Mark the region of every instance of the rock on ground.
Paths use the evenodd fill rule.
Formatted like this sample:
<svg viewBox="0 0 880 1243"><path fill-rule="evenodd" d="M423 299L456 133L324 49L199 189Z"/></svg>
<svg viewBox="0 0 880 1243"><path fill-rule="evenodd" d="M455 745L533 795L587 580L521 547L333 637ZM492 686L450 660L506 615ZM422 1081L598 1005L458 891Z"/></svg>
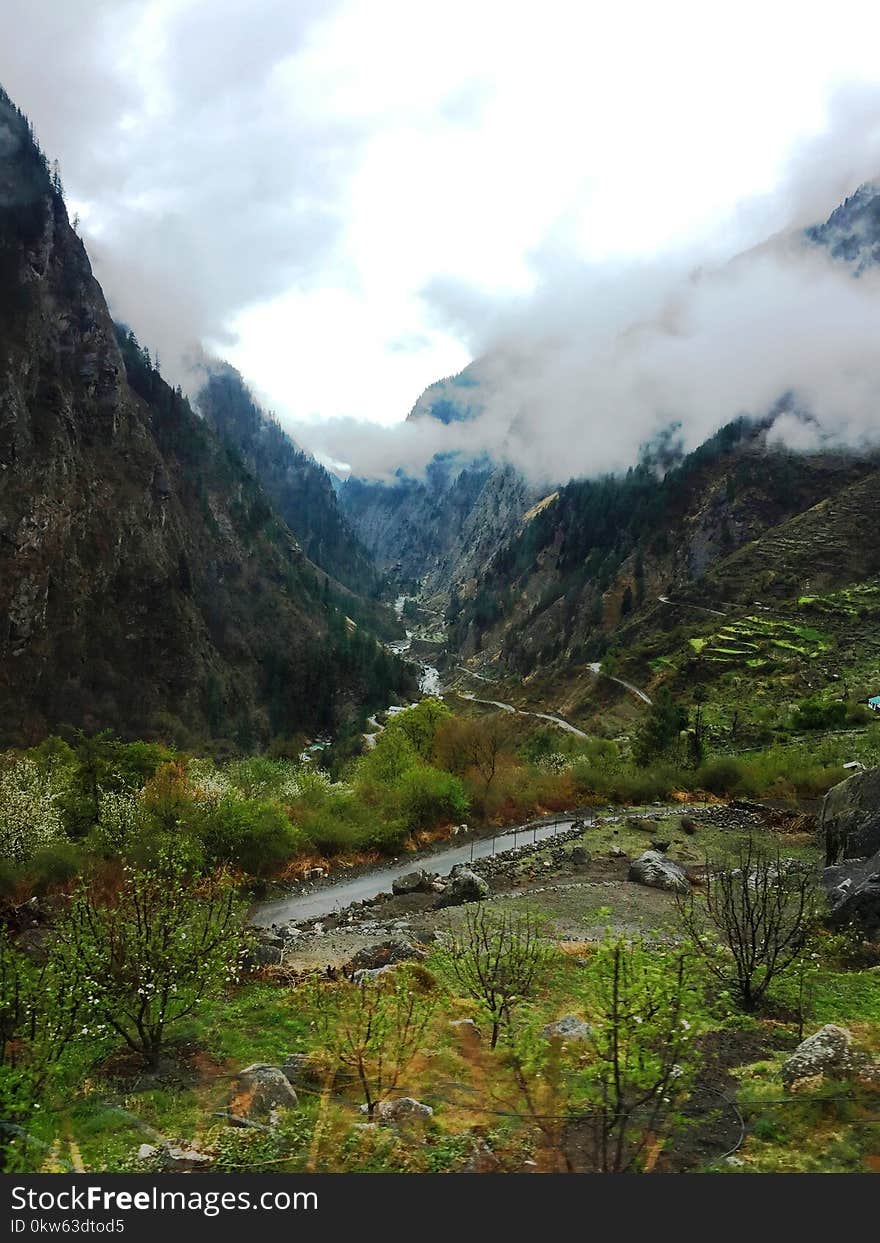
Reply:
<svg viewBox="0 0 880 1243"><path fill-rule="evenodd" d="M550 1040L558 1040L568 1042L588 1041L592 1033L591 1027L580 1017L573 1015L566 1015L544 1027L541 1035Z"/></svg>
<svg viewBox="0 0 880 1243"><path fill-rule="evenodd" d="M376 1116L380 1122L391 1125L396 1125L414 1122L428 1122L433 1116L433 1108L413 1098L406 1097L382 1101L376 1107Z"/></svg>
<svg viewBox="0 0 880 1243"><path fill-rule="evenodd" d="M162 1168L171 1172L182 1172L202 1170L210 1166L215 1158L184 1142L179 1145L164 1142L158 1145L141 1144L136 1155L140 1161L150 1161L157 1159Z"/></svg>
<svg viewBox="0 0 880 1243"><path fill-rule="evenodd" d="M454 867L449 875L449 882L442 896L442 905L455 905L473 901L481 901L488 897L490 892L490 886L485 880L466 865L459 864Z"/></svg>
<svg viewBox="0 0 880 1243"><path fill-rule="evenodd" d="M650 850L645 852L630 864L628 879L647 886L675 892L686 893L690 887L685 872L677 863L655 850Z"/></svg>
<svg viewBox="0 0 880 1243"><path fill-rule="evenodd" d="M286 1076L279 1068L263 1063L255 1063L239 1072L235 1079L229 1101L229 1112L237 1117L252 1121L273 1121L276 1111L283 1108L297 1108L299 1099Z"/></svg>
<svg viewBox="0 0 880 1243"><path fill-rule="evenodd" d="M402 938L394 938L377 944L364 947L355 953L347 965L345 970L354 973L361 970L375 970L391 965L412 960L419 960L425 957L426 950Z"/></svg>
<svg viewBox="0 0 880 1243"><path fill-rule="evenodd" d="M403 895L418 892L430 892L434 881L436 877L423 870L419 869L397 878L392 882L392 894L397 895Z"/></svg>
<svg viewBox="0 0 880 1243"><path fill-rule="evenodd" d="M786 1089L791 1090L804 1080L826 1075L843 1078L855 1075L873 1081L877 1080L880 1067L875 1067L868 1056L854 1047L852 1034L848 1029L832 1024L827 1024L802 1042L781 1067L781 1078Z"/></svg>

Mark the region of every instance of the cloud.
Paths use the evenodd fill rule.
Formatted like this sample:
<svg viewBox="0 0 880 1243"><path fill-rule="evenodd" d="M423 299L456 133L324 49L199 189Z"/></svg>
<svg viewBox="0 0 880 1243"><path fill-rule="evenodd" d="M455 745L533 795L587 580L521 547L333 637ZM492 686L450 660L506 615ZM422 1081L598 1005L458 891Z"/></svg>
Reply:
<svg viewBox="0 0 880 1243"><path fill-rule="evenodd" d="M862 447L880 442L880 271L868 270L858 279L818 247L786 245L758 251L720 269L687 273L663 267L572 273L564 285L557 278L520 305L495 318L491 332L479 341L482 356L469 372L478 381L481 412L475 420L446 426L426 418L381 431L369 425L337 421L301 430L302 438L314 448L351 463L356 473L387 478L393 465L418 475L435 452L460 453L463 461L484 454L513 465L539 484L623 470L638 460L641 449L674 424L685 451L695 448L722 425L741 415L762 417L782 402L783 417L776 424L773 440L800 449L843 444Z"/></svg>
<svg viewBox="0 0 880 1243"><path fill-rule="evenodd" d="M723 56L706 5L627 3L601 11L551 0L541 9L495 2L419 6L403 0L5 0L4 25L16 35L0 45L0 80L34 120L45 149L61 158L67 193L114 311L160 356L169 379L188 382L187 359L204 346L225 353L314 450L366 473L388 476L399 466L418 472L433 453L489 454L543 480L627 467L645 442L673 421L689 446L741 411L759 414L790 392L789 439L813 434L802 415L811 410L827 437L873 438L877 291L871 273L856 282L821 256L764 238L823 217L847 191L880 168L880 90L850 83L826 98L828 83L871 69L880 18L843 0L830 24L803 21L803 5L745 2L725 29ZM467 358L480 384L481 414L466 425L417 420L391 433L340 414L401 419L423 387Z"/></svg>
<svg viewBox="0 0 880 1243"><path fill-rule="evenodd" d="M802 226L822 220L841 198L880 170L880 89L849 85L830 100L827 129L796 148L774 194L734 207L734 218L773 229L775 236L721 262L716 247L677 250L651 262L594 264L578 260L563 227L530 256L536 283L528 294L500 299L450 278L432 281L423 292L433 323L461 334L479 360L468 371L479 383L480 416L471 422L438 428L418 425L379 438L354 426L309 429L306 438L316 445L331 441L356 472L388 477L390 463L418 475L434 452L458 452L464 460L484 454L513 465L541 485L628 468L644 447L673 425L685 450L694 449L722 425L742 415L759 418L781 408L770 440L797 450L877 446L880 433L880 267L869 268L855 280L853 267L806 241Z"/></svg>
<svg viewBox="0 0 880 1243"><path fill-rule="evenodd" d="M334 14L333 0L251 0L178 0L173 4L144 0L50 3L45 0L12 0L14 13L4 12L4 24L17 30L6 57L0 51L0 77L15 100L30 113L49 155L61 154L71 208L82 210L82 234L115 316L133 325L147 346L158 349L172 378L181 379L181 358L200 343L229 342L231 322L244 306L272 297L294 283L308 284L327 262L337 237L339 184L347 175L358 141L356 126L324 116L305 95L310 86L296 71L314 26Z"/></svg>

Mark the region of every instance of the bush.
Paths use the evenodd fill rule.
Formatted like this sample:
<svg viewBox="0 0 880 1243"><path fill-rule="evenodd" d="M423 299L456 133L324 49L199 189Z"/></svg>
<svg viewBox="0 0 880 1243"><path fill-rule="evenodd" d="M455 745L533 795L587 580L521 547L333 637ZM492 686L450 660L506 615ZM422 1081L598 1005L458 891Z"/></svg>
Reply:
<svg viewBox="0 0 880 1243"><path fill-rule="evenodd" d="M213 865L227 863L240 868L251 875L268 875L288 861L302 843L302 836L291 823L284 811L275 804L250 801L228 794L213 807L203 812L197 833L204 847L206 861Z"/></svg>
<svg viewBox="0 0 880 1243"><path fill-rule="evenodd" d="M83 858L81 852L74 843L62 839L36 852L28 864L27 873L33 891L37 894L43 894L70 881L78 875L82 869Z"/></svg>
<svg viewBox="0 0 880 1243"><path fill-rule="evenodd" d="M839 700L823 702L816 697L811 697L802 701L796 708L792 716L792 729L799 730L837 729L845 726L847 715L847 704Z"/></svg>
<svg viewBox="0 0 880 1243"><path fill-rule="evenodd" d="M738 760L730 757L720 757L705 764L698 770L696 781L698 787L717 795L733 795L743 793L746 784L743 766Z"/></svg>
<svg viewBox="0 0 880 1243"><path fill-rule="evenodd" d="M402 822L410 832L447 822L460 821L468 812L469 802L460 779L451 774L427 765L419 765L405 772L399 780L397 788Z"/></svg>

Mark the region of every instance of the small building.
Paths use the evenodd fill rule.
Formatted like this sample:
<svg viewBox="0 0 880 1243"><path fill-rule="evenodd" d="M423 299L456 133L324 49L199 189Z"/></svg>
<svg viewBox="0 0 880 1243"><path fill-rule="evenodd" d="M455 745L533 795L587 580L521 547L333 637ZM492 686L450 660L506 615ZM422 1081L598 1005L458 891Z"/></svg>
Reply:
<svg viewBox="0 0 880 1243"><path fill-rule="evenodd" d="M868 705L873 711L880 713L880 695L869 698Z"/></svg>

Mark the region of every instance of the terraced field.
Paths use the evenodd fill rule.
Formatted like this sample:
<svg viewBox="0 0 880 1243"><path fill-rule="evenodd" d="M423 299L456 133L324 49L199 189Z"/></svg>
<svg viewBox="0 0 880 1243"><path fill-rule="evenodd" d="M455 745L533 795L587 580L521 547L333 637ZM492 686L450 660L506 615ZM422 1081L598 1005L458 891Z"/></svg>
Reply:
<svg viewBox="0 0 880 1243"><path fill-rule="evenodd" d="M768 670L788 666L806 660L814 660L832 648L833 638L812 626L778 618L749 615L727 623L713 634L694 637L688 641L692 652L703 660L716 664Z"/></svg>

